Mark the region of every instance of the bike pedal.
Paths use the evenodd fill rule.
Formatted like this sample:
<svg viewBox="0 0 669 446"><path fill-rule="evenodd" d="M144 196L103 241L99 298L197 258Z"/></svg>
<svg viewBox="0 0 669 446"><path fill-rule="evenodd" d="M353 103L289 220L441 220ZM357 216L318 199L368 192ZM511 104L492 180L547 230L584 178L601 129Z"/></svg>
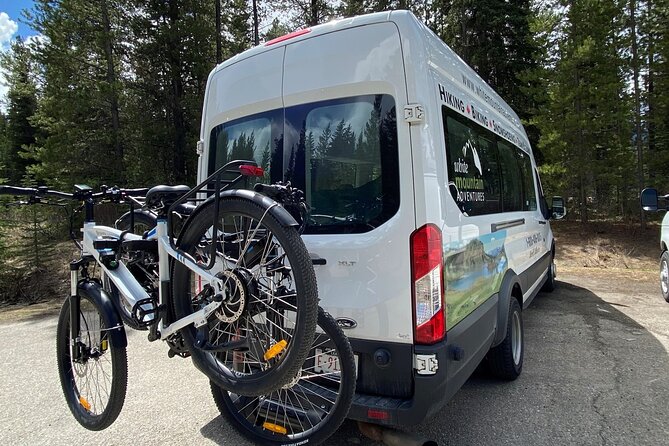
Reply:
<svg viewBox="0 0 669 446"><path fill-rule="evenodd" d="M155 299L151 298L147 298L138 301L133 307L132 312L132 316L134 320L139 326L146 327L151 325L157 322L159 318L158 316L160 309Z"/></svg>
<svg viewBox="0 0 669 446"><path fill-rule="evenodd" d="M184 358L190 357L190 352L186 346L180 333L177 334L170 336L166 341L169 347L168 353L168 357L171 358L178 356Z"/></svg>

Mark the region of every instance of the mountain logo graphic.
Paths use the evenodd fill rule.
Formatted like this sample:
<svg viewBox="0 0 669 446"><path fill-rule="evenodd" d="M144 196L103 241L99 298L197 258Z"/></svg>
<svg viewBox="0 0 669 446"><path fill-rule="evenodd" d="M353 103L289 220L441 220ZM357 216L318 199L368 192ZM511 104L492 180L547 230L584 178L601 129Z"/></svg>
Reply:
<svg viewBox="0 0 669 446"><path fill-rule="evenodd" d="M482 176L482 167L480 159L477 151L475 146L472 142L471 140L468 140L463 147L463 156L467 157L467 150L471 150L474 161L474 163L481 176Z"/></svg>

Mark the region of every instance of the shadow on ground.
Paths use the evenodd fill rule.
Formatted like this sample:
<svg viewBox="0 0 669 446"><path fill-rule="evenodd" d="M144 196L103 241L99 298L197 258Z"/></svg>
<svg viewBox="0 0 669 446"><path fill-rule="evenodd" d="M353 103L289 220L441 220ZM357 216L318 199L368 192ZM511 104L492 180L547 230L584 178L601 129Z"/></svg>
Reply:
<svg viewBox="0 0 669 446"><path fill-rule="evenodd" d="M669 356L664 346L652 332L617 309L637 305L647 305L646 301L637 299L621 302L607 302L590 290L567 282L561 282L553 294L540 294L524 314L526 345L523 374L514 382L501 382L490 377L484 365L480 367L451 401L437 415L417 426L405 430L436 441L441 445L489 445L522 444L544 445L599 444L661 444L668 439L664 421L669 397ZM347 421L325 445L370 445L374 443L360 435L354 422ZM217 417L200 429L204 436L221 444L230 444L230 438L223 438L222 417Z"/></svg>

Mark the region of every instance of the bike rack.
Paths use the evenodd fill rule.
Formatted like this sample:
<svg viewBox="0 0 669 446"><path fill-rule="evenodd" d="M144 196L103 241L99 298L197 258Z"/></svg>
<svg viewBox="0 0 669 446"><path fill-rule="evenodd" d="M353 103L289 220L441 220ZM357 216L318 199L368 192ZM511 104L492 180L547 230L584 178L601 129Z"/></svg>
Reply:
<svg viewBox="0 0 669 446"><path fill-rule="evenodd" d="M245 160L238 160L227 163L217 170L211 175L184 195L175 201L169 208L167 214L167 229L170 240L171 247L180 254L196 262L191 256L176 247L175 240L187 226L191 216L188 217L182 226L179 234L174 235L174 220L179 208L187 202L194 202L199 205L213 195L218 196L224 191L236 187L238 183L243 182L242 188L248 188L248 178L253 175L243 173L241 167L244 166L259 167L255 161ZM220 200L216 202L212 227L213 227L212 240L216 240L218 235L218 227L217 223L219 215ZM208 264L203 268L207 270L212 269L215 264L216 258L216 243L212 243L210 250L210 259Z"/></svg>

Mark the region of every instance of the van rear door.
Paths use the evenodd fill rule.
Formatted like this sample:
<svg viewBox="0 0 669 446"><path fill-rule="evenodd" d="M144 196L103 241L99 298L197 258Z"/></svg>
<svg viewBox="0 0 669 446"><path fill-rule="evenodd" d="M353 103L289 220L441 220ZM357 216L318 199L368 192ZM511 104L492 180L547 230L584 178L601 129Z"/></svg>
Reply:
<svg viewBox="0 0 669 446"><path fill-rule="evenodd" d="M404 343L411 343L413 339L409 237L415 227L411 146L407 123L403 119L402 110L407 102L404 69L399 32L394 23L382 22L322 34L288 44L285 51L283 90L285 116L284 167L286 178L305 190L311 210L309 225L303 238L310 252L321 260L315 268L322 305L336 317L348 319L346 335L353 338Z"/></svg>

